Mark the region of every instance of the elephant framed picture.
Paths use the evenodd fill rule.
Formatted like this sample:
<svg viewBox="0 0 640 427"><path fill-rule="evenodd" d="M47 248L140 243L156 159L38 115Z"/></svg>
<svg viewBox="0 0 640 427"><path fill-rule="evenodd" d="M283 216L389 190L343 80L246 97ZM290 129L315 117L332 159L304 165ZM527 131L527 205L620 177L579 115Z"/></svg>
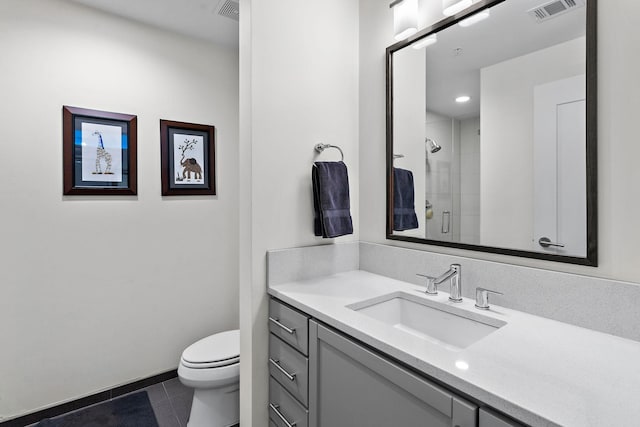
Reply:
<svg viewBox="0 0 640 427"><path fill-rule="evenodd" d="M63 195L137 195L137 116L75 107L63 106Z"/></svg>
<svg viewBox="0 0 640 427"><path fill-rule="evenodd" d="M162 196L187 195L216 195L215 178L215 126L160 120L161 152Z"/></svg>

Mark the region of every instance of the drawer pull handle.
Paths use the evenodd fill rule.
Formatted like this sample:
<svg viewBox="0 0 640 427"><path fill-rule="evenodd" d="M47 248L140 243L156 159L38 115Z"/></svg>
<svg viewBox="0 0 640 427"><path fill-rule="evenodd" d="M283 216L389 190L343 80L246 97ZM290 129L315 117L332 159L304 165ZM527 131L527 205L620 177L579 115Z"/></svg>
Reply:
<svg viewBox="0 0 640 427"><path fill-rule="evenodd" d="M296 426L296 422L292 423L289 422L279 410L280 405L275 405L269 402L269 406L276 414L286 425L288 427L292 427Z"/></svg>
<svg viewBox="0 0 640 427"><path fill-rule="evenodd" d="M284 369L279 363L279 360L275 360L271 358L269 358L269 362L273 365L284 375L291 381L294 381L296 378L296 373L291 374Z"/></svg>
<svg viewBox="0 0 640 427"><path fill-rule="evenodd" d="M285 331L290 334L295 334L296 330L295 328L290 328L286 326L279 322L279 319L275 319L271 317L269 317L269 321L275 324Z"/></svg>

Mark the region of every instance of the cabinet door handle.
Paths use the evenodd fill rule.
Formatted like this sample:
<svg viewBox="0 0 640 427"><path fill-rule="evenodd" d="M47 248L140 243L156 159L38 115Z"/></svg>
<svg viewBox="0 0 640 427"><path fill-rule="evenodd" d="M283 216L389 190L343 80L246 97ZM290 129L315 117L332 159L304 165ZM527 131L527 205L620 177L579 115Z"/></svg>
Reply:
<svg viewBox="0 0 640 427"><path fill-rule="evenodd" d="M279 363L279 360L275 360L271 358L269 358L269 362L273 365L284 375L291 381L294 381L296 378L296 373L291 374L284 369Z"/></svg>
<svg viewBox="0 0 640 427"><path fill-rule="evenodd" d="M290 328L279 322L279 319L275 319L271 317L269 317L269 321L275 324L290 334L295 334L296 329L294 328Z"/></svg>
<svg viewBox="0 0 640 427"><path fill-rule="evenodd" d="M290 423L279 410L280 405L275 405L269 402L269 406L276 414L285 424L288 427L292 427L296 426L296 422Z"/></svg>

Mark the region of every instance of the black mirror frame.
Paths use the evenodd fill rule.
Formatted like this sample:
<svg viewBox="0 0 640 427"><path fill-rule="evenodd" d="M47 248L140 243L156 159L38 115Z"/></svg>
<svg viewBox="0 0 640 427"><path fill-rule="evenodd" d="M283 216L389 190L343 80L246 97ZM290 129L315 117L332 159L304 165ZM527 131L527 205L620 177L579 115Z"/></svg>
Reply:
<svg viewBox="0 0 640 427"><path fill-rule="evenodd" d="M386 172L387 176L386 239L484 252L596 267L598 263L597 243L598 239L597 194L597 0L586 1L587 14L586 19L586 149L587 235L586 257L576 257L497 247L433 240L407 236L393 235L393 71L393 53L428 35L441 31L455 24L459 21L483 9L491 7L508 0L482 0L460 13L442 20L431 26L424 29L405 40L389 46L386 50Z"/></svg>

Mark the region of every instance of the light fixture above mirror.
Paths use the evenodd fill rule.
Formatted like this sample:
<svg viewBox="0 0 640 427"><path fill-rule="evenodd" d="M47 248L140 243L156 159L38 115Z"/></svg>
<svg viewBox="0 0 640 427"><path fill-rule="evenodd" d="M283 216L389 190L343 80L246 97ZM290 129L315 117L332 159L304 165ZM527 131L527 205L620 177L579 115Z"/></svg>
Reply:
<svg viewBox="0 0 640 427"><path fill-rule="evenodd" d="M421 49L434 44L437 42L437 34L433 34L424 38L419 41L412 44L412 48L417 49Z"/></svg>
<svg viewBox="0 0 640 427"><path fill-rule="evenodd" d="M472 5L472 0L442 0L442 12L444 16L452 16L464 10Z"/></svg>
<svg viewBox="0 0 640 427"><path fill-rule="evenodd" d="M418 30L418 0L394 0L389 7L393 9L394 23L394 36L395 40L400 41L405 39L416 33Z"/></svg>
<svg viewBox="0 0 640 427"><path fill-rule="evenodd" d="M458 23L459 26L464 27L468 27L486 19L490 17L490 9L485 9L469 17L464 19Z"/></svg>

